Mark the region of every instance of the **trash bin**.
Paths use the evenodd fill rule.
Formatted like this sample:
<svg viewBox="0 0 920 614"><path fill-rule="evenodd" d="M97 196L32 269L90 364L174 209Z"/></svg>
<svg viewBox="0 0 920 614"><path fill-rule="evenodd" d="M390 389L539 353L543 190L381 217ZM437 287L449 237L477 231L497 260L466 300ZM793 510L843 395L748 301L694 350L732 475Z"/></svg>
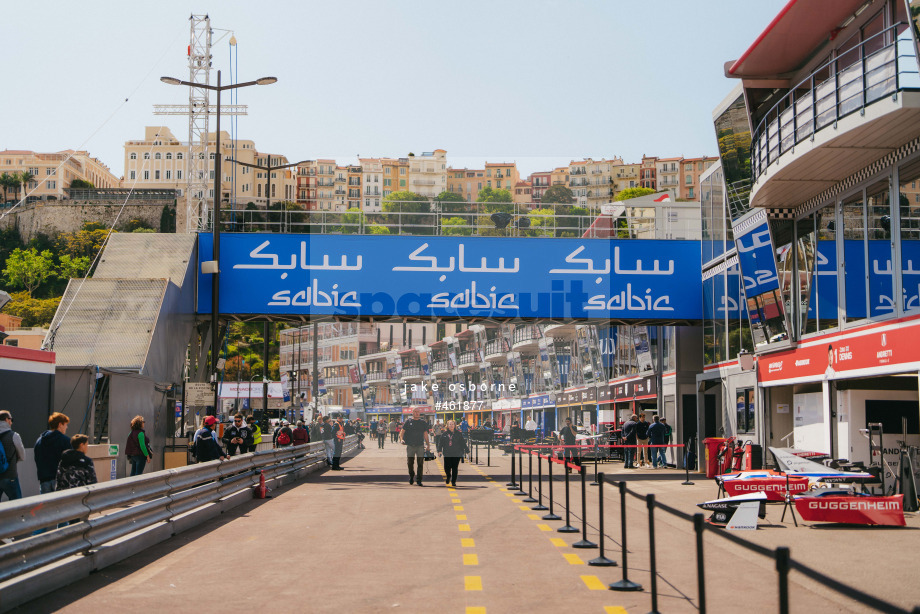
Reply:
<svg viewBox="0 0 920 614"><path fill-rule="evenodd" d="M718 454L720 446L726 442L726 438L714 437L710 437L703 440L705 457L706 474L707 478L713 478L721 473L718 460Z"/></svg>
<svg viewBox="0 0 920 614"><path fill-rule="evenodd" d="M88 445L87 456L93 461L97 479L99 483L117 479L117 459L119 451L119 444L98 444L98 445Z"/></svg>

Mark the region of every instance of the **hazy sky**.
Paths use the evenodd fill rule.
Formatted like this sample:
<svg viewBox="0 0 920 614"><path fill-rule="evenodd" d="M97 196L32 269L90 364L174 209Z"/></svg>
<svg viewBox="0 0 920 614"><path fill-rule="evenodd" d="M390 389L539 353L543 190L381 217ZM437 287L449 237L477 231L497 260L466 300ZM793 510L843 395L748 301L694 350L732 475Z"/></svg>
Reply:
<svg viewBox="0 0 920 614"><path fill-rule="evenodd" d="M249 105L249 115L238 118L236 137L255 140L258 150L284 154L292 161L330 156L345 164L361 157L397 156L443 148L452 166L480 166L485 161L516 161L523 175L586 157L620 157L635 163L644 155L715 155L711 111L736 83L723 76L723 63L741 55L787 0L627 1L613 0L437 1L230 1L190 3L174 0L141 3L87 0L78 2L49 1L5 7L0 24L0 43L8 64L0 98L0 149L58 150L83 147L107 164L118 177L123 173L125 140L143 138L146 125L167 125L180 140L188 140L187 119L153 115L153 103L187 103L187 89L160 83L161 74L188 79L189 15L209 13L214 34L213 63L230 82L229 29L237 37L239 81L277 75L278 84L240 90L239 103Z"/></svg>

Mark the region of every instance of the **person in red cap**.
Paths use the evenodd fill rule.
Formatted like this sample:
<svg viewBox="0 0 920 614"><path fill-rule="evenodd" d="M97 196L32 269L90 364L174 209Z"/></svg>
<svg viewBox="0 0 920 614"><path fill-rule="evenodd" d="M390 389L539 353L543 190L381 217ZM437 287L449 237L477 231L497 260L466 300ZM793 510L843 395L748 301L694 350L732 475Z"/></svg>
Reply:
<svg viewBox="0 0 920 614"><path fill-rule="evenodd" d="M192 453L200 463L218 459L225 460L229 458L224 451L218 442L217 435L213 432L215 427L218 423L218 419L214 416L206 416L203 421L203 426L195 434L192 444Z"/></svg>

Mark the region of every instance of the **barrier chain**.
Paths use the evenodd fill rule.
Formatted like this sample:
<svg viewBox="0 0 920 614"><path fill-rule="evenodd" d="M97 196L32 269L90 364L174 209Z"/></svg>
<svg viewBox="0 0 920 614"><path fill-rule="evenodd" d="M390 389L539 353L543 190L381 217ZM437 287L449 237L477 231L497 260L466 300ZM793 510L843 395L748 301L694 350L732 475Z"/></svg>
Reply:
<svg viewBox="0 0 920 614"><path fill-rule="evenodd" d="M561 520L561 517L555 514L554 509L553 482L552 471L552 467L555 461L554 457L555 453L554 449L550 448L550 452L552 456L547 456L548 466L549 496L549 513L542 517L543 520Z"/></svg>
<svg viewBox="0 0 920 614"><path fill-rule="evenodd" d="M565 516L565 526L558 528L556 532L565 533L577 533L578 529L570 525L570 499L569 476L571 471L569 463L565 462L565 505L566 509Z"/></svg>
<svg viewBox="0 0 920 614"><path fill-rule="evenodd" d="M523 499L523 502L534 503L538 501L533 498L532 485L532 477L533 455L532 451L529 451L528 456L528 495L526 499Z"/></svg>
<svg viewBox="0 0 920 614"><path fill-rule="evenodd" d="M537 511L545 511L549 509L543 505L543 495L542 472L542 456L538 451L537 455L538 459L538 482L539 500L538 505L531 508L532 510Z"/></svg>

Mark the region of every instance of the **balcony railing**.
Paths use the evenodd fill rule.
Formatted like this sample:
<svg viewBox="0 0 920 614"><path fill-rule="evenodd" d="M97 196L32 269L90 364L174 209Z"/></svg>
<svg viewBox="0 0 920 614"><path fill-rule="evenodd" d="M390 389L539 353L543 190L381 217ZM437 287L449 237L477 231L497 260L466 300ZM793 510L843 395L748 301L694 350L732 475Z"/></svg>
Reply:
<svg viewBox="0 0 920 614"><path fill-rule="evenodd" d="M513 344L528 342L540 339L542 335L538 326L532 325L526 325L524 326L520 326L516 328L513 334Z"/></svg>
<svg viewBox="0 0 920 614"><path fill-rule="evenodd" d="M448 360L444 359L442 360L437 360L433 362L432 367L432 372L438 372L450 370L450 364Z"/></svg>
<svg viewBox="0 0 920 614"><path fill-rule="evenodd" d="M778 160L781 155L825 127L891 94L906 89L920 89L920 77L913 41L906 23L901 22L886 29L818 68L792 89L767 112L752 134L752 178L756 181L770 165ZM855 55L859 58L844 66L843 62Z"/></svg>
<svg viewBox="0 0 920 614"><path fill-rule="evenodd" d="M500 354L503 352L503 346L502 339L498 338L489 341L485 344L484 348L484 352L485 356Z"/></svg>
<svg viewBox="0 0 920 614"><path fill-rule="evenodd" d="M402 373L401 372L402 377L418 377L424 375L420 366L411 366L403 368Z"/></svg>
<svg viewBox="0 0 920 614"><path fill-rule="evenodd" d="M474 351L467 351L461 353L459 359L459 363L461 366L468 365L479 364L479 359L478 352Z"/></svg>
<svg viewBox="0 0 920 614"><path fill-rule="evenodd" d="M389 376L387 372L370 372L365 374L365 380L367 383L384 382L389 380Z"/></svg>

